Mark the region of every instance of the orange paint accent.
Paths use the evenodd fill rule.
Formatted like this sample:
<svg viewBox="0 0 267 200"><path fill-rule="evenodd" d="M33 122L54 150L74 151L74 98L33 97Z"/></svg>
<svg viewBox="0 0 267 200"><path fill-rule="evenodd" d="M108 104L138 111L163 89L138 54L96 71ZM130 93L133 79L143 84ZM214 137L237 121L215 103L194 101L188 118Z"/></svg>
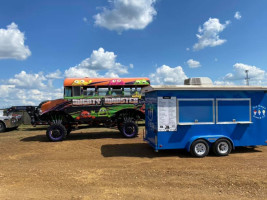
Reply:
<svg viewBox="0 0 267 200"><path fill-rule="evenodd" d="M58 99L56 100L52 100L47 102L43 104L42 104L41 108L42 112L44 112L51 109L52 108L62 103L68 101L63 99L62 99Z"/></svg>
<svg viewBox="0 0 267 200"><path fill-rule="evenodd" d="M90 118L95 119L95 116L91 116L90 112L88 111L83 111L79 114L81 115L75 118L78 120L79 120L83 118L86 119L86 118Z"/></svg>
<svg viewBox="0 0 267 200"><path fill-rule="evenodd" d="M90 78L86 77L84 78L66 78L64 81L64 86L104 86L109 85L110 81L115 80L120 80L125 83L131 82L135 82L137 80L145 80L150 82L149 78L144 77L126 78ZM131 84L126 84L127 86L131 86ZM132 85L134 85L133 83Z"/></svg>

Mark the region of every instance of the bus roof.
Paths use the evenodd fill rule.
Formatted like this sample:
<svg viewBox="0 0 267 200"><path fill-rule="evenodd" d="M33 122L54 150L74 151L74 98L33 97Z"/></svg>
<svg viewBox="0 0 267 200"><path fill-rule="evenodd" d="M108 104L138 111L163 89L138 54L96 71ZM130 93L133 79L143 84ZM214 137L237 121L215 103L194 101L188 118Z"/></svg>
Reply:
<svg viewBox="0 0 267 200"><path fill-rule="evenodd" d="M92 78L86 77L84 78L66 78L64 81L64 86L121 86L125 85L130 86L137 86L137 85L141 86L145 86L150 85L150 81L149 78L144 77L126 78Z"/></svg>

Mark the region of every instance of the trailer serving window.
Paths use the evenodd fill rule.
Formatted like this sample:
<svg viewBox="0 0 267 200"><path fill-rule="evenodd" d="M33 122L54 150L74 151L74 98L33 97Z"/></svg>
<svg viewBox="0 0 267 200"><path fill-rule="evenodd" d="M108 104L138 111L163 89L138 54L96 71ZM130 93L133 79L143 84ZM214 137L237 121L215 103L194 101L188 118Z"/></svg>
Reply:
<svg viewBox="0 0 267 200"><path fill-rule="evenodd" d="M251 99L247 98L238 98L236 99L216 99L216 107L217 111L216 112L217 114L216 119L216 123L220 124L239 123L251 123Z"/></svg>
<svg viewBox="0 0 267 200"><path fill-rule="evenodd" d="M181 125L186 125L205 124L213 124L215 123L214 104L214 99L178 99L178 124Z"/></svg>

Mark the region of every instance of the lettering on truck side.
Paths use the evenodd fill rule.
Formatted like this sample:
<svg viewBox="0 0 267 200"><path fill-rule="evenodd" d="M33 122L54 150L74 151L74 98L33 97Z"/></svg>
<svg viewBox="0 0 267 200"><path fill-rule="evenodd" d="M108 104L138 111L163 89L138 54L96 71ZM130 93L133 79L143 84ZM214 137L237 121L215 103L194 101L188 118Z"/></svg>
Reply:
<svg viewBox="0 0 267 200"><path fill-rule="evenodd" d="M104 98L104 104L112 105L113 104L138 104L138 98ZM73 99L72 102L72 104L77 106L84 105L101 105L101 99Z"/></svg>

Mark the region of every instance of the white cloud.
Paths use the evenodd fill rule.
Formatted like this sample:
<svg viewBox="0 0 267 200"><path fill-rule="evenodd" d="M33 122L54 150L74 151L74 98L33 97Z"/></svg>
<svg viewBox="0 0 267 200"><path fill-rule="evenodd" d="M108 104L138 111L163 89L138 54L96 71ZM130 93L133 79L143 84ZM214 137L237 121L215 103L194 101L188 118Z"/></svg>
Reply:
<svg viewBox="0 0 267 200"><path fill-rule="evenodd" d="M64 77L61 76L61 72L58 68L55 72L50 73L45 76L46 78L51 79L60 79Z"/></svg>
<svg viewBox="0 0 267 200"><path fill-rule="evenodd" d="M186 48L186 51L190 51L190 48Z"/></svg>
<svg viewBox="0 0 267 200"><path fill-rule="evenodd" d="M23 60L30 56L31 55L31 51L30 51L28 46L24 45L25 38L24 33L23 33L19 30L17 25L13 21L11 24L7 26L7 29L0 29L0 59L12 59Z"/></svg>
<svg viewBox="0 0 267 200"><path fill-rule="evenodd" d="M104 76L106 77L117 78L119 77L118 74L117 74L113 72L109 71L107 72L106 72Z"/></svg>
<svg viewBox="0 0 267 200"><path fill-rule="evenodd" d="M193 49L196 50L200 50L206 47L214 47L220 45L221 45L227 41L224 39L220 39L219 37L219 33L220 33L226 28L229 23L230 25L230 21L226 21L225 24L221 24L218 18L209 18L209 20L204 23L203 26L204 27L199 27L198 32L196 35L198 39L198 42L194 44Z"/></svg>
<svg viewBox="0 0 267 200"><path fill-rule="evenodd" d="M15 86L13 85L0 85L1 95L0 97L3 98L4 98L8 97L9 91L10 90L13 88L15 88Z"/></svg>
<svg viewBox="0 0 267 200"><path fill-rule="evenodd" d="M5 108L13 106L26 105L34 105L36 106L43 101L61 98L63 97L63 89L51 89L47 90L31 89L25 89L17 88L14 84L12 87L9 85L0 85L0 87L1 91L4 87L5 89L5 95L3 96L1 95L0 99L1 103L0 104L0 108Z"/></svg>
<svg viewBox="0 0 267 200"><path fill-rule="evenodd" d="M95 21L95 25L103 27L109 30L114 30L120 33L125 30L134 29L144 29L147 25L153 21L153 18L157 13L154 7L156 0L114 0L110 1L112 5L112 9L104 8L102 12L94 16Z"/></svg>
<svg viewBox="0 0 267 200"><path fill-rule="evenodd" d="M237 11L234 16L235 19L240 20L242 17L239 11Z"/></svg>
<svg viewBox="0 0 267 200"><path fill-rule="evenodd" d="M14 78L10 78L10 79L4 82L6 83L0 86L1 95L0 96L0 108L13 106L20 105L37 105L41 102L45 100L57 99L63 97L63 88L55 88L52 83L52 79L46 79L42 72L35 74L29 74L22 70L19 74L14 75Z"/></svg>
<svg viewBox="0 0 267 200"><path fill-rule="evenodd" d="M222 81L216 81L215 83L222 85L234 85L232 84L241 85L245 85L246 83L246 79L245 81L246 76L246 72L244 71L248 70L249 84L252 85L263 85L267 84L267 76L265 70L258 68L258 67L245 64L241 63L237 63L233 65L233 72L231 73L229 73L224 76Z"/></svg>
<svg viewBox="0 0 267 200"><path fill-rule="evenodd" d="M46 87L44 83L42 82L46 79L42 72L41 72L37 74L27 74L25 71L21 71L19 74L15 74L14 78L10 78L7 82L11 85L16 85L16 87L21 88L28 88L26 89L33 88L42 88Z"/></svg>
<svg viewBox="0 0 267 200"><path fill-rule="evenodd" d="M79 68L76 66L74 67L70 67L69 69L65 70L65 76L68 77L97 77L101 76L94 70L91 70L87 68Z"/></svg>
<svg viewBox="0 0 267 200"><path fill-rule="evenodd" d="M89 58L84 59L81 63L73 67L68 68L70 69L65 70L65 76L68 77L94 77L107 76L111 75L114 77L118 77L120 73L121 74L127 74L128 72L128 67L116 62L116 57L118 56L114 54L114 52L105 51L103 48L99 48L98 50L94 50ZM133 67L131 64L129 68Z"/></svg>
<svg viewBox="0 0 267 200"><path fill-rule="evenodd" d="M155 73L150 74L151 83L154 84L165 85L163 84L172 85L184 84L184 79L188 78L187 77L184 72L182 67L180 66L179 66L172 68L166 65L162 65L161 67L157 68Z"/></svg>
<svg viewBox="0 0 267 200"><path fill-rule="evenodd" d="M188 66L191 68L197 68L201 66L200 62L192 59L189 59L187 62Z"/></svg>

